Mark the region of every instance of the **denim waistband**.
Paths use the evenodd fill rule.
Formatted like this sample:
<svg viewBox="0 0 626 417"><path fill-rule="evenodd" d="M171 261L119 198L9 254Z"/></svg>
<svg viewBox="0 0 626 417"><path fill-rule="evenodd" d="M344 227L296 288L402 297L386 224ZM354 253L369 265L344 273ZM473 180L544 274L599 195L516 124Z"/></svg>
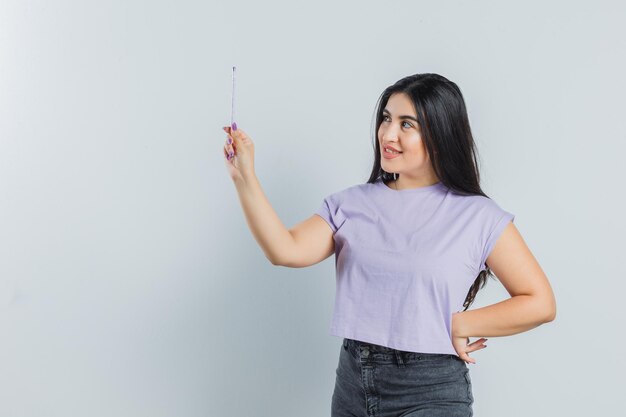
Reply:
<svg viewBox="0 0 626 417"><path fill-rule="evenodd" d="M398 350L388 347L357 340L347 338L343 338L343 345L345 349L353 348L358 350L362 348L367 348L368 351L372 353L391 354L395 355L397 353L409 358L422 359L452 358L458 358L458 356L449 354L437 353L429 353L406 351Z"/></svg>

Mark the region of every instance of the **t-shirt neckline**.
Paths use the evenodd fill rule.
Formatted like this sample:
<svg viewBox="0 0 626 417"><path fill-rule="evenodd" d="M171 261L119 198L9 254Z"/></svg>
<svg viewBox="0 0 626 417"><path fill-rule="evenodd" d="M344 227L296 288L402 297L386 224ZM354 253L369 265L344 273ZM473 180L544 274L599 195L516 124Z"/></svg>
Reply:
<svg viewBox="0 0 626 417"><path fill-rule="evenodd" d="M403 194L410 194L419 193L436 190L446 188L444 184L440 181L432 185L414 188L404 189L398 190L391 188L385 184L383 180L379 179L378 183L380 187L386 190L390 193Z"/></svg>

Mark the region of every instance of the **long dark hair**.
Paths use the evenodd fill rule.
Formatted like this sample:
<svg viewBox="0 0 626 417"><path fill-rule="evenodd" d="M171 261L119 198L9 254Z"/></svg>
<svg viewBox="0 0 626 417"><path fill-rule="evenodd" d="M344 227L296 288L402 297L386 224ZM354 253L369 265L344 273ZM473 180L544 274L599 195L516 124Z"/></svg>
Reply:
<svg viewBox="0 0 626 417"><path fill-rule="evenodd" d="M440 75L432 73L409 75L385 89L379 98L376 110L376 124L374 134L374 163L368 183L382 181L387 182L393 179L393 174L382 171L380 146L378 138L378 131L383 120L383 110L392 94L403 92L413 103L419 122L423 141L433 166L433 170L443 185L449 188L451 192L463 195L480 195L489 198L481 189L476 146L471 131L465 103L459 87L453 82ZM479 274L469 291L463 306L465 312L473 302L478 291L486 285L487 277L493 275L488 267Z"/></svg>

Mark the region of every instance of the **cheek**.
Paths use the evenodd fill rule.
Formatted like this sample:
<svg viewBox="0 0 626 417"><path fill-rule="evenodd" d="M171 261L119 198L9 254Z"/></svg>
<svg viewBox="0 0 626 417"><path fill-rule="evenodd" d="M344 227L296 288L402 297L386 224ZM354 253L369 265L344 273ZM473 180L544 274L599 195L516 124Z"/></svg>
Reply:
<svg viewBox="0 0 626 417"><path fill-rule="evenodd" d="M411 160L418 161L422 161L428 159L428 156L425 147L420 146L416 146L405 150L404 152L405 158L410 158Z"/></svg>

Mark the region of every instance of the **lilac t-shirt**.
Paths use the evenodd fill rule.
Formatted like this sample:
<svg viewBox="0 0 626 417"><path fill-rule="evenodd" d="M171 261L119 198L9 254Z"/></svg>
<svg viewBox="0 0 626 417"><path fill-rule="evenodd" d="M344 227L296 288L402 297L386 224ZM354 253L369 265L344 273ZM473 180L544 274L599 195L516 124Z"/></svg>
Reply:
<svg viewBox="0 0 626 417"><path fill-rule="evenodd" d="M452 314L461 310L469 290L481 270L486 269L485 261L507 224L514 219L514 215L502 209L492 200L483 196L466 196L455 194L441 183L419 188L398 190L391 189L380 180L375 183L358 184L327 196L316 213L326 221L334 233L336 276L336 295L330 330L331 335L353 339L406 351L428 353L457 354L451 342L451 324Z"/></svg>

